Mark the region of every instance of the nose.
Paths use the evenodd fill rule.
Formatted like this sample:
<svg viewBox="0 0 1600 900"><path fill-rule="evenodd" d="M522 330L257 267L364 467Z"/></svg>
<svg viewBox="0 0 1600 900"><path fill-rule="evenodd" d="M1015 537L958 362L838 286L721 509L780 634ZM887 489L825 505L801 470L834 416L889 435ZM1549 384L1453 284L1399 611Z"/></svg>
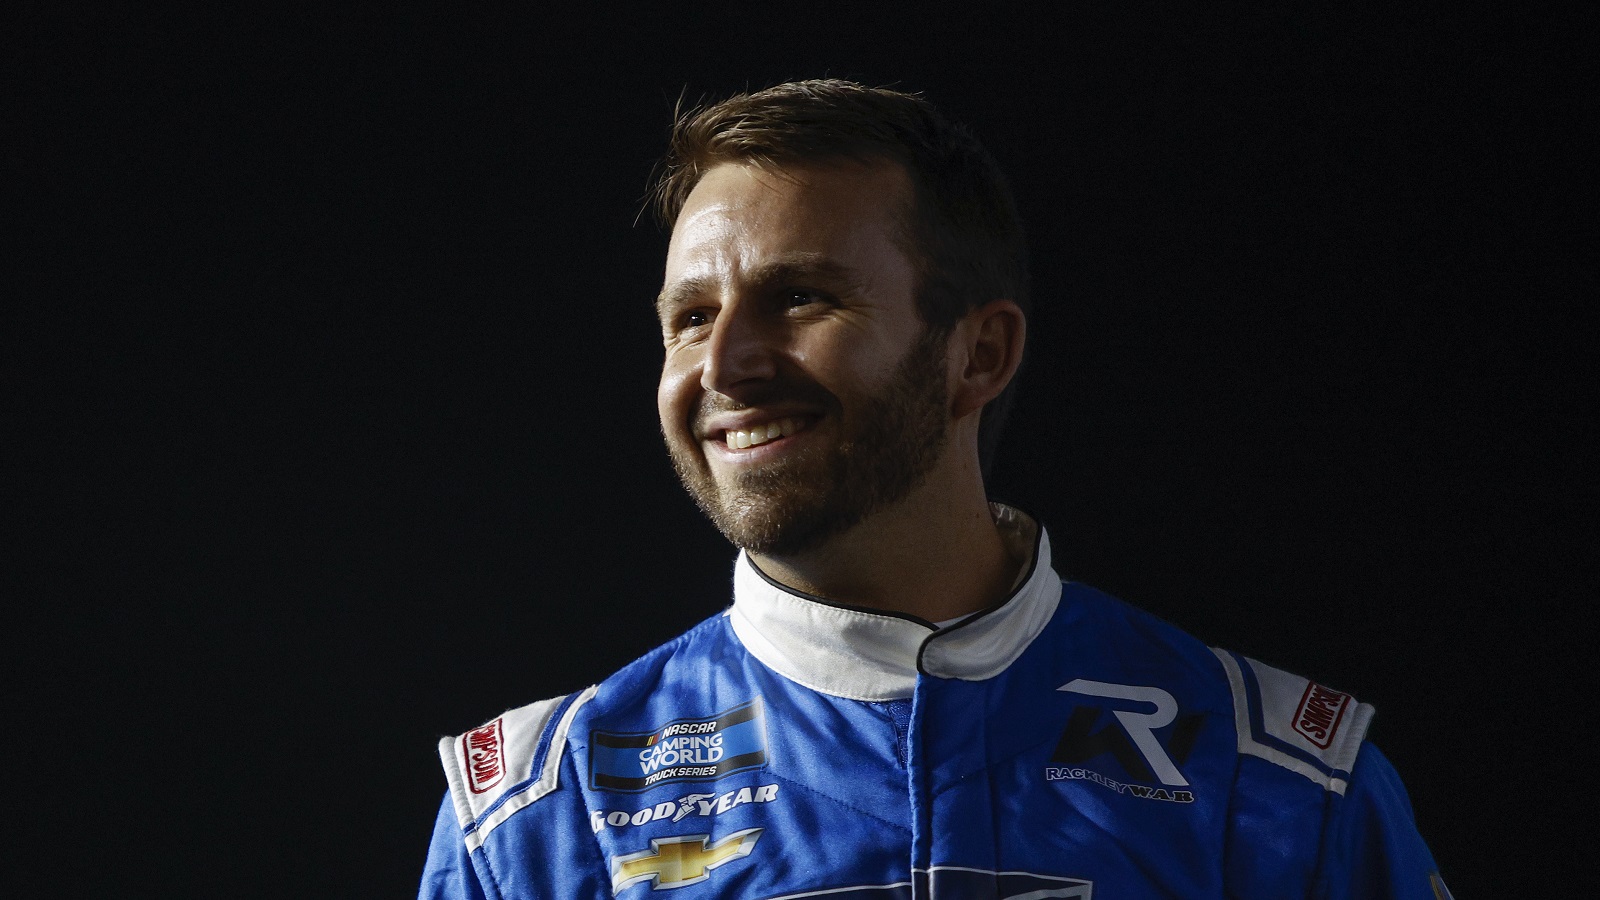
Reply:
<svg viewBox="0 0 1600 900"><path fill-rule="evenodd" d="M778 372L776 335L770 323L765 322L747 306L736 303L725 306L714 321L701 372L701 386L706 390L738 399L738 394L750 387L772 380Z"/></svg>

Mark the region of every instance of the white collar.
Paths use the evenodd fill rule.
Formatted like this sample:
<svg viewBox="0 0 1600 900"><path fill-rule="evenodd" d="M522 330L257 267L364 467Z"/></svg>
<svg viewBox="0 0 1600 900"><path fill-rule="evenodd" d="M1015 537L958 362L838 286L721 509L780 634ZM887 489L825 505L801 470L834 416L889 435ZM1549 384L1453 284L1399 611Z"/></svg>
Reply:
<svg viewBox="0 0 1600 900"><path fill-rule="evenodd" d="M1049 538L1031 517L1013 508L990 503L995 520L1015 557L1026 561L1011 594L1004 601L937 633L929 622L901 614L876 612L841 605L794 591L766 577L741 550L734 571L734 604L728 614L737 637L757 659L788 679L825 694L865 701L904 699L912 696L919 670L933 676L973 681L994 677L1010 665L1038 635L1055 612L1061 594L1061 580L1051 568Z"/></svg>

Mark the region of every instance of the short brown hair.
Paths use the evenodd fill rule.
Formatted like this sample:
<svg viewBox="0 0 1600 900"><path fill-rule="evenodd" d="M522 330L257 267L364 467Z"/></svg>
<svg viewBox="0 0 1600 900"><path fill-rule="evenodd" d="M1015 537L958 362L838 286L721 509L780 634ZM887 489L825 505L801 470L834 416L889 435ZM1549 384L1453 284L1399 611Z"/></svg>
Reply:
<svg viewBox="0 0 1600 900"><path fill-rule="evenodd" d="M661 226L670 231L695 185L714 165L736 162L781 168L782 164L850 159L864 162L893 161L909 174L915 195L906 216L904 248L918 273L917 309L932 333L944 336L965 313L994 299L1012 298L1027 314L1029 307L1026 237L1007 181L991 156L967 129L946 119L933 105L918 95L833 79L788 82L753 93L740 94L678 117L652 195ZM983 410L978 446L983 470L987 473L1014 395L1015 380Z"/></svg>

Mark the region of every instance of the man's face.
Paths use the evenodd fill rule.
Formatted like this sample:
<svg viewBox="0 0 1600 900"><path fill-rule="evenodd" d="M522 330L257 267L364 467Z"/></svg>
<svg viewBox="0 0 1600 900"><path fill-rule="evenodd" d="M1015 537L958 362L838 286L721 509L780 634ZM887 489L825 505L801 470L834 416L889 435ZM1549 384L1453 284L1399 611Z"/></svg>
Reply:
<svg viewBox="0 0 1600 900"><path fill-rule="evenodd" d="M721 164L707 173L689 196L672 234L659 308L666 352L658 398L662 430L675 467L698 504L733 543L757 553L788 554L811 549L914 490L943 452L949 415L944 341L929 337L914 305L916 272L896 241L910 193L909 179L897 165L842 164L767 171L741 164Z"/></svg>

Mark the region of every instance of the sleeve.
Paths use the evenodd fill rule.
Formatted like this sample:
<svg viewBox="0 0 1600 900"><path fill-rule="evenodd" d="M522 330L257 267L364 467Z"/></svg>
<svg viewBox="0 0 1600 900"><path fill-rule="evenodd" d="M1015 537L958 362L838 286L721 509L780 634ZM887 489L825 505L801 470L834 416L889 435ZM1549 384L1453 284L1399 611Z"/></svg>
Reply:
<svg viewBox="0 0 1600 900"><path fill-rule="evenodd" d="M476 876L456 816L452 800L447 791L436 821L418 894L418 900L486 900L485 893Z"/></svg>
<svg viewBox="0 0 1600 900"><path fill-rule="evenodd" d="M1396 900L1452 900L1426 844L1418 832L1408 794L1394 768L1372 743L1362 743L1345 796L1333 807L1324 834L1317 897L1326 900L1381 898Z"/></svg>

